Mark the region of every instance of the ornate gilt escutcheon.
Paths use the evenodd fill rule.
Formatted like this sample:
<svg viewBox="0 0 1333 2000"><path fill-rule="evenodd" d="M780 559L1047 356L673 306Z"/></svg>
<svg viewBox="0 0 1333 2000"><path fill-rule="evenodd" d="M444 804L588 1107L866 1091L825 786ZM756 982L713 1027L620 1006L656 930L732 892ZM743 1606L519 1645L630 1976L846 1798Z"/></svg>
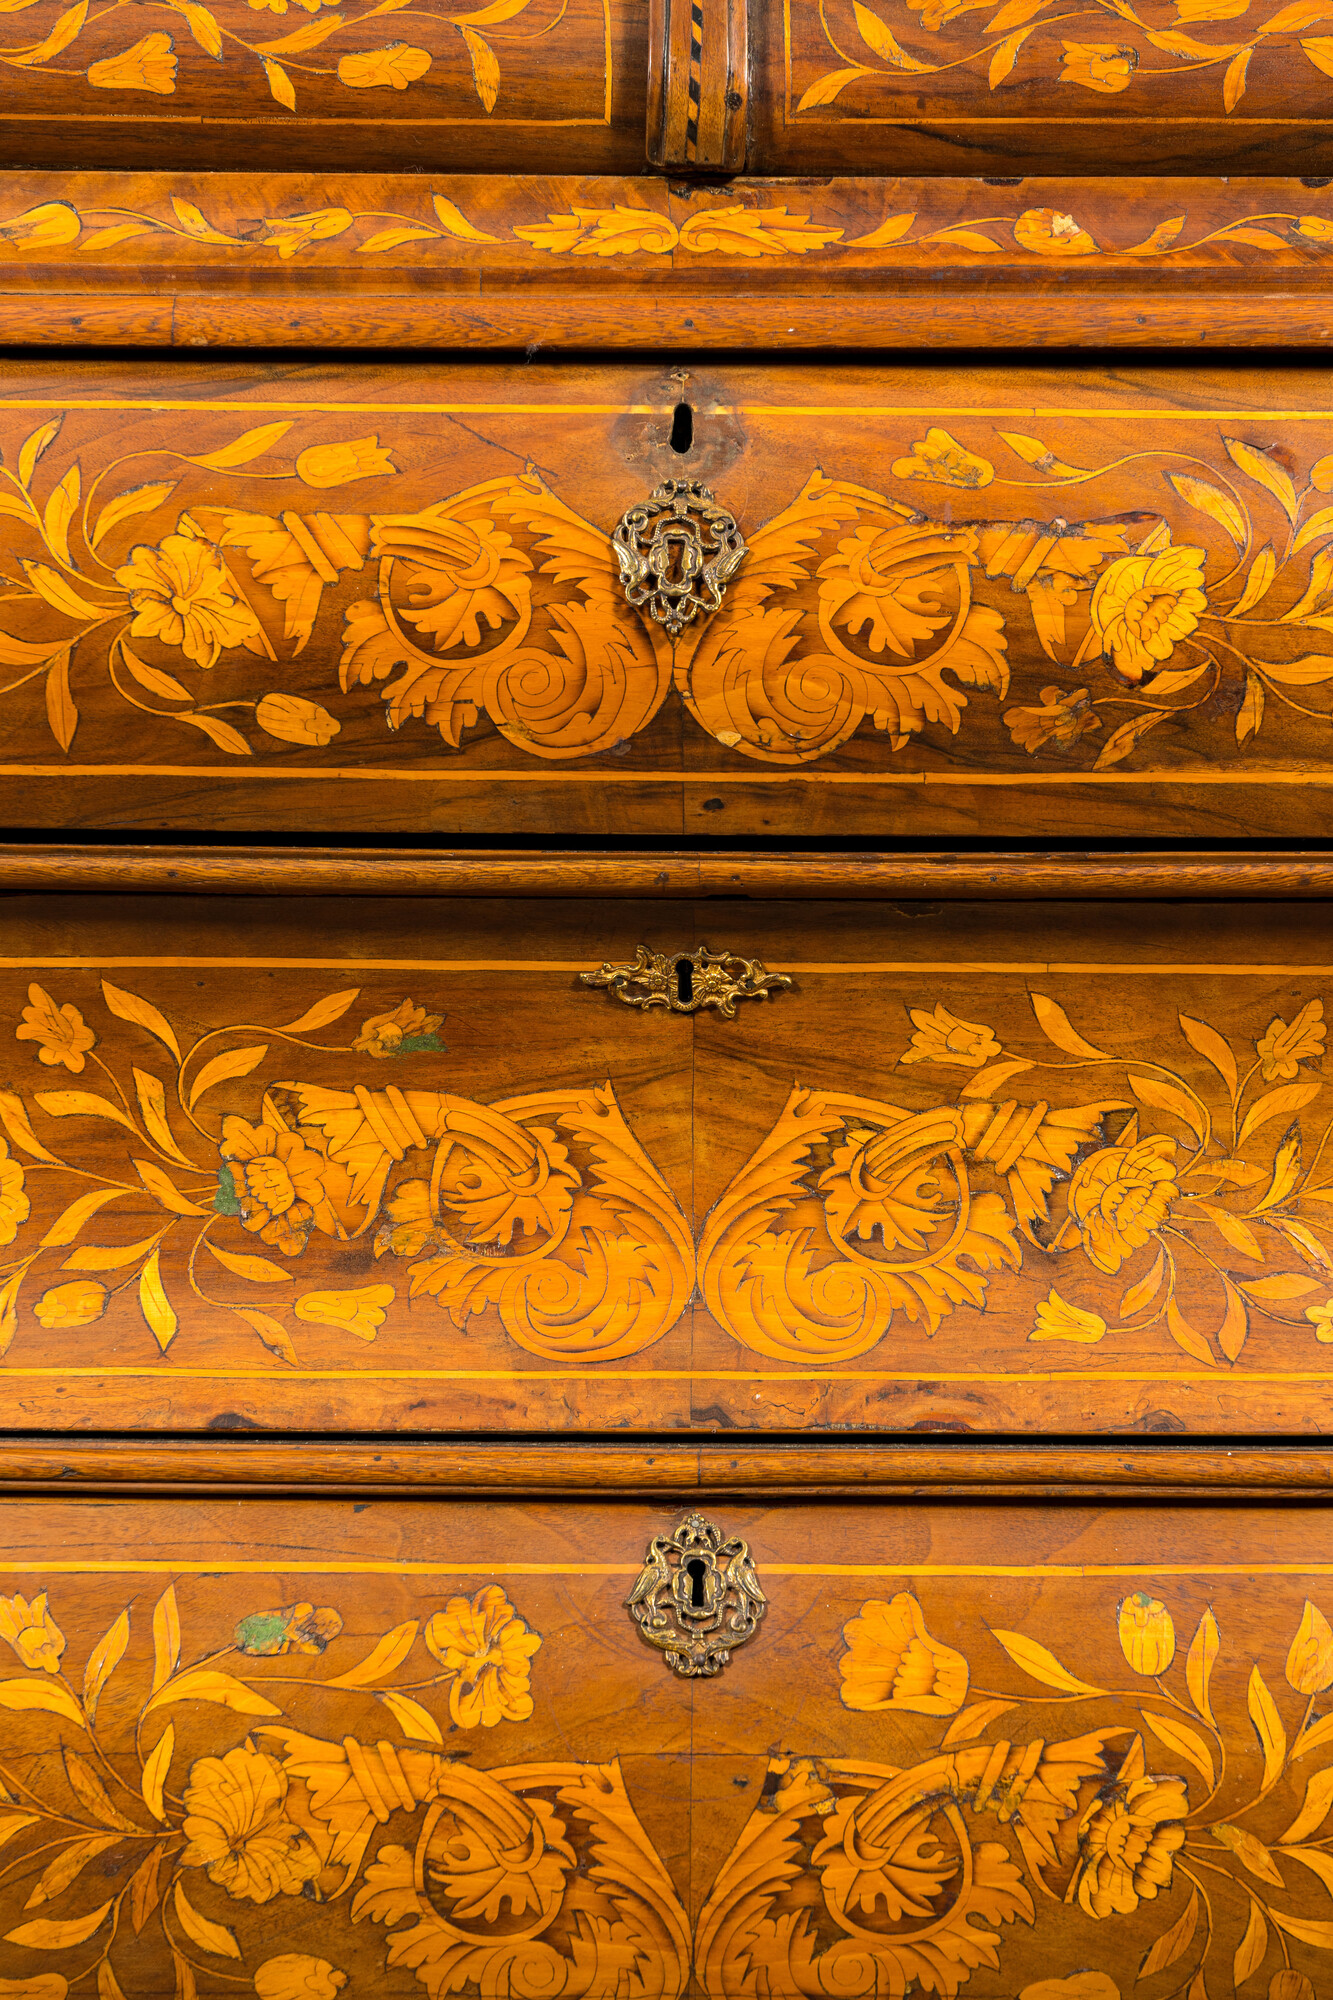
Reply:
<svg viewBox="0 0 1333 2000"><path fill-rule="evenodd" d="M717 504L711 490L695 480L670 480L657 487L648 499L628 509L611 536L628 604L664 627L673 640L699 616L719 609L726 585L748 552L735 518Z"/></svg>
<svg viewBox="0 0 1333 2000"><path fill-rule="evenodd" d="M752 1637L768 1605L743 1538L723 1539L723 1530L698 1513L687 1515L671 1536L655 1536L650 1543L642 1571L626 1604L647 1643L663 1651L667 1664L682 1678L715 1677L728 1663L732 1651Z"/></svg>
<svg viewBox="0 0 1333 2000"><path fill-rule="evenodd" d="M767 999L771 993L792 987L790 976L768 971L761 961L730 954L714 954L703 944L690 951L656 953L640 943L633 964L614 965L605 961L598 970L579 975L583 984L610 990L620 1001L643 1010L660 1008L685 1015L712 1008L725 1019L733 1019L738 999Z"/></svg>

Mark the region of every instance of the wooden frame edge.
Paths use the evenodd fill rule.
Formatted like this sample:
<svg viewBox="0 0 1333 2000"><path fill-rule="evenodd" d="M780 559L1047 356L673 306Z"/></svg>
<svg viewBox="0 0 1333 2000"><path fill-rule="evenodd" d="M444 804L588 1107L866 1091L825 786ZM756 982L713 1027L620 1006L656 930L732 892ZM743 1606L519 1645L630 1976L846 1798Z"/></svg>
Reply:
<svg viewBox="0 0 1333 2000"><path fill-rule="evenodd" d="M740 164L747 115L742 0L656 5L657 53L649 68L647 145L688 132L691 21L700 24L702 106L692 143L670 145L672 175L606 171L441 173L426 183L409 171L127 169L9 168L1 172L0 340L39 347L132 345L190 354L211 346L399 350L457 347L738 350L775 344L790 352L1065 348L1271 346L1316 353L1333 341L1320 258L1333 217L1327 183L1271 174L1128 175L1046 170L988 181L969 171L848 175L811 161L769 159L765 173L688 186L685 174ZM276 262L274 224L317 209L341 211L347 222ZM647 221L589 281L586 256L599 226L633 211ZM776 187L789 189L796 243L764 230L759 220ZM42 243L10 226L58 203L64 226ZM96 223L105 209L140 217L132 242L106 236ZM724 202L742 247L696 227ZM180 230L170 204L174 198L202 213L207 235ZM574 241L543 228L545 216L570 212L582 220ZM1075 257L1052 227L1063 216L1077 225ZM377 217L402 224L401 240L385 245ZM430 194L443 196L455 225L441 228ZM1277 212L1287 226L1254 231L1252 224Z"/></svg>
<svg viewBox="0 0 1333 2000"><path fill-rule="evenodd" d="M310 1442L248 1439L147 1441L50 1438L0 1443L0 1495L15 1497L369 1497L418 1498L551 1496L667 1500L707 1495L722 1499L1055 1500L1333 1501L1333 1449L1318 1446L954 1445L754 1442L745 1446L678 1440L659 1444Z"/></svg>
<svg viewBox="0 0 1333 2000"><path fill-rule="evenodd" d="M1120 853L722 854L667 850L649 853L419 850L349 852L330 847L292 848L0 843L0 892L210 895L362 894L380 896L687 899L720 897L882 901L1095 899L1100 900L1317 900L1333 895L1333 853L1299 852L1264 857L1245 852L1132 854Z"/></svg>

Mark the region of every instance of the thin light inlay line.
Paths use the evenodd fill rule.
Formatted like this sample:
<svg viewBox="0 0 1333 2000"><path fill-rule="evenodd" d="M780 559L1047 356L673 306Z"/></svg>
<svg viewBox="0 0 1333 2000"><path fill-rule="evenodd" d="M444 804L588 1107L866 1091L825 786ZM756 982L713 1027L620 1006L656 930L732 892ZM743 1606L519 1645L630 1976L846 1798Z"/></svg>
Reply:
<svg viewBox="0 0 1333 2000"><path fill-rule="evenodd" d="M0 1574L222 1575L390 1575L506 1577L510 1576L637 1577L642 1564L585 1564L479 1560L472 1562L436 1563L416 1560L340 1561L290 1559L235 1560L223 1554L210 1561L145 1559L135 1562L97 1558L9 1559L0 1566ZM849 1565L785 1563L763 1559L764 1577L995 1578L1089 1580L1142 1577L1333 1576L1333 1562L1214 1564L1205 1563L969 1565L925 1564L881 1564Z"/></svg>
<svg viewBox="0 0 1333 2000"><path fill-rule="evenodd" d="M1103 974L1124 976L1199 974L1226 976L1293 975L1324 978L1333 972L1333 965L1252 964L1205 962L1013 962L996 961L882 962L839 961L807 962L783 959L784 969L805 975L877 974L966 972L1071 975Z"/></svg>
<svg viewBox="0 0 1333 2000"><path fill-rule="evenodd" d="M982 406L947 406L932 402L905 406L887 405L787 405L771 403L718 408L714 414L744 417L793 416L826 418L838 416L863 418L940 416L954 418L1056 418L1068 416L1101 420L1126 419L1137 421L1316 421L1327 422L1333 407L1322 411L1141 409L1130 405L1105 408L1090 406L1032 406L1011 408Z"/></svg>
<svg viewBox="0 0 1333 2000"><path fill-rule="evenodd" d="M413 128L494 127L544 130L565 127L601 127L610 121L605 117L584 117L556 119L487 119L467 118L429 119L411 116L394 118L393 128ZM202 125L227 127L234 125L254 126L254 118L229 117L211 111L204 120L197 116L154 112L153 125L183 125L197 129ZM383 132L386 120L349 114L334 119L299 115L284 123L284 128L332 126L341 129L351 125L372 125ZM6 122L77 123L88 125L89 115L82 111L65 115L48 111L27 113L5 111ZM100 124L135 124L137 129L143 129L140 115L99 110L95 121Z"/></svg>
<svg viewBox="0 0 1333 2000"><path fill-rule="evenodd" d="M780 771L638 772L518 770L512 771L402 770L382 767L336 768L313 766L304 769L261 767L240 771L209 766L0 764L0 776L57 778L65 782L80 778L186 777L231 783L272 780L317 783L332 781L458 784L616 785L706 786L719 791L730 785L829 785L961 787L966 788L1131 785L1216 786L1246 785L1324 787L1333 785L1333 771L1312 773L1304 770L1251 772L1155 770L1070 773L828 772L801 766Z"/></svg>
<svg viewBox="0 0 1333 2000"><path fill-rule="evenodd" d="M1105 135L1113 121L1093 117L1053 113L1046 115L951 115L947 119L931 117L913 112L905 112L896 117L808 118L802 122L809 125L893 126L912 130L942 126L947 129L964 124L983 126L1041 124L1055 128L1093 124ZM1315 118L1250 117L1234 119L1229 116L1224 120L1228 129L1234 125L1273 126L1293 126L1316 129L1333 121ZM1167 121L1170 126L1184 125L1221 126L1223 121L1206 115L1173 116ZM1160 115L1126 113L1115 116L1114 126L1144 123L1163 124Z"/></svg>
<svg viewBox="0 0 1333 2000"><path fill-rule="evenodd" d="M112 955L93 952L70 956L0 956L0 969L271 969L289 971L372 971L456 973L576 974L590 970L589 961L466 960L327 958L278 958ZM889 974L898 975L959 974L1156 976L1327 977L1333 974L1333 965L1278 963L1039 961L799 961L783 959L784 969L803 975Z"/></svg>
<svg viewBox="0 0 1333 2000"><path fill-rule="evenodd" d="M853 1382L978 1385L1004 1385L1016 1388L1097 1382L1208 1383L1218 1387L1245 1384L1326 1384L1333 1380L1333 1372L1234 1370L1221 1377L1218 1370L1142 1370L995 1372L867 1371L622 1370L530 1369L383 1370L379 1369L199 1369L168 1365L156 1366L57 1367L0 1366L0 1380L151 1379L160 1384L191 1381L228 1382L456 1382L542 1382L546 1381L687 1383L700 1382L789 1385L796 1383L840 1384Z"/></svg>
<svg viewBox="0 0 1333 2000"><path fill-rule="evenodd" d="M198 412L242 415L251 410L303 414L409 414L547 416L566 414L588 416L659 415L671 406L654 404L582 403L488 403L324 402L237 398L230 400L132 397L124 398L0 398L0 412L54 410L91 412L98 411ZM720 408L714 414L734 414Z"/></svg>
<svg viewBox="0 0 1333 2000"><path fill-rule="evenodd" d="M522 961L393 959L389 960L210 957L117 957L86 954L68 958L0 957L0 967L41 969L114 967L121 969L137 968L317 970L321 971L360 970L451 972L579 973L591 969L590 961Z"/></svg>
<svg viewBox="0 0 1333 2000"><path fill-rule="evenodd" d="M240 415L252 410L293 414L420 414L512 416L591 416L662 415L668 406L655 404L509 403L326 402L244 398L221 400L145 397L112 398L0 398L0 412L81 411L201 412ZM1149 409L1130 406L953 406L930 401L908 405L786 405L774 403L711 407L714 416L830 418L938 417L956 419L1052 419L1068 416L1100 420L1124 419L1139 422L1213 422L1218 420L1260 422L1329 422L1333 406L1314 411L1227 409Z"/></svg>

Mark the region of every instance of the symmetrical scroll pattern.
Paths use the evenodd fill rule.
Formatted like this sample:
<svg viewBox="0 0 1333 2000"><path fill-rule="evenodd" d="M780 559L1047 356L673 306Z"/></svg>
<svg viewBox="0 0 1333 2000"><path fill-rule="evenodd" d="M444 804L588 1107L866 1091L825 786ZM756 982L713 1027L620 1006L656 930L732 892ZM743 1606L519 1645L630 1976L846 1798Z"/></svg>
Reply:
<svg viewBox="0 0 1333 2000"><path fill-rule="evenodd" d="M232 1316L287 1362L297 1360L291 1321L373 1341L399 1296L436 1300L460 1335L487 1313L525 1351L554 1361L596 1363L638 1354L676 1326L696 1287L696 1244L679 1202L629 1126L610 1082L482 1101L436 1086L444 1017L407 998L369 1015L349 1045L313 1040L353 1007L358 988L323 996L291 1023L223 1025L188 1042L150 998L102 980L99 1003L133 1038L34 981L14 1032L36 1066L100 1084L0 1095L0 1352L17 1336L90 1330L129 1289L160 1355L179 1338L182 1302ZM1030 1017L971 1021L924 994L899 1060L904 1102L795 1085L772 1127L705 1219L697 1251L698 1286L713 1318L746 1349L786 1363L849 1364L907 1323L970 1341L983 1329L959 1312L987 1311L1034 1342L1136 1344L1148 1334L1210 1370L1236 1365L1256 1329L1333 1342L1333 1124L1311 1113L1324 1088L1325 1003L1316 995L1231 1033L1179 1010L1177 1047L1161 1036L1129 1056L1089 1042L1051 995L1030 992ZM264 1070L273 1079L273 1044L334 1057L339 1083L265 1080L243 1113L210 1114L214 1091ZM316 1262L333 1263L339 1279L308 1289ZM372 1078L413 1057L401 1086Z"/></svg>
<svg viewBox="0 0 1333 2000"><path fill-rule="evenodd" d="M41 683L51 733L69 751L80 725L81 670L100 649L115 698L228 758L254 754L249 729L306 753L327 748L344 724L328 707L287 684L335 596L342 602L341 694L378 696L391 732L424 723L453 752L483 723L521 752L557 763L621 752L656 717L673 683L693 721L723 747L763 764L798 767L836 751L869 724L894 752L947 746L968 721L986 763L1021 769L1033 758L1097 772L1129 762L1149 737L1211 764L1253 745L1275 717L1298 732L1330 721L1310 693L1333 682L1333 505L1333 454L1314 457L1298 479L1289 448L1224 434L1185 450L1152 435L1092 465L1066 461L1053 441L976 423L963 438L932 424L887 466L905 500L814 472L792 504L755 529L721 606L675 637L626 603L615 543L528 471L489 478L415 511L335 514L305 502L265 513L223 503L170 506L185 469L294 482L316 493L401 475L379 434L307 445L282 473L245 469L278 456L292 420L257 426L212 452L152 451L154 479L94 503L111 473L130 478L131 452L85 484L78 460L48 482L44 463L62 428L57 416L21 443L16 471L0 466L0 514L9 519L21 570L0 635L0 668L18 671L4 693ZM257 699L208 690L219 663L243 670L269 684ZM996 495L992 510L941 499L917 504L926 487ZM1073 518L1084 489L1101 481L1100 511Z"/></svg>

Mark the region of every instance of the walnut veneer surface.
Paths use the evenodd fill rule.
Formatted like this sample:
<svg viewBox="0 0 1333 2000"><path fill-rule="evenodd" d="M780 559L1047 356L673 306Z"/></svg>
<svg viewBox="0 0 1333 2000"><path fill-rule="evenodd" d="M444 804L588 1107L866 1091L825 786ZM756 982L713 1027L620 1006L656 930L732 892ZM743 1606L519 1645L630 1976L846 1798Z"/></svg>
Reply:
<svg viewBox="0 0 1333 2000"><path fill-rule="evenodd" d="M1107 0L1062 15L1040 0L504 0L468 9L310 0L5 0L0 187L0 617L7 844L0 848L0 1997L105 2000L557 2000L1320 2000L1333 1947L1333 1566L1326 1439L1333 1336L1333 1111L1326 1102L1333 573L1333 395L1314 358L1328 343L1330 37L1319 0ZM706 484L747 544L717 607L673 632L627 600L616 523L665 479Z"/></svg>
<svg viewBox="0 0 1333 2000"><path fill-rule="evenodd" d="M3 1061L11 1427L175 1430L255 1424L299 1429L805 1429L942 1427L958 1431L1319 1433L1327 1390L1329 1111L1323 1103L1327 921L1323 902L685 900L114 895L10 896L0 988L11 1053ZM724 1016L636 1010L579 974L702 943L762 963L790 984Z"/></svg>
<svg viewBox="0 0 1333 2000"><path fill-rule="evenodd" d="M248 830L319 823L357 830L807 833L1318 837L1328 820L1333 399L1324 373L1263 367L788 367L729 363L699 374L633 365L186 362L16 361L0 394L0 441L8 460L4 530L17 570L0 617L8 811L26 824ZM627 603L611 534L626 507L674 477L705 480L736 517L749 548L718 609L676 636ZM673 448L673 410L689 395L689 449Z"/></svg>

